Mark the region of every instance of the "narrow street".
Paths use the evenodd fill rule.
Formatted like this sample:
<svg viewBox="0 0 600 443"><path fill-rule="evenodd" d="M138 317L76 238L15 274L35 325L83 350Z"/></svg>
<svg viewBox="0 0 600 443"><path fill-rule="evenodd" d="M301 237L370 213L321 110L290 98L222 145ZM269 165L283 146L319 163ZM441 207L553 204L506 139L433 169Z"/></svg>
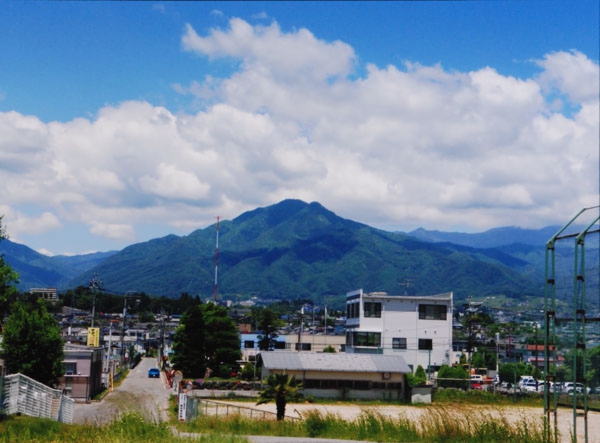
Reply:
<svg viewBox="0 0 600 443"><path fill-rule="evenodd" d="M74 424L105 424L118 418L125 413L138 413L150 421L157 423L168 420L168 401L170 392L165 383L164 376L161 372L161 378L148 378L148 370L157 365L155 358L143 358L137 366L131 370L125 380L117 387L100 401L94 401L90 403L76 403L74 410Z"/></svg>

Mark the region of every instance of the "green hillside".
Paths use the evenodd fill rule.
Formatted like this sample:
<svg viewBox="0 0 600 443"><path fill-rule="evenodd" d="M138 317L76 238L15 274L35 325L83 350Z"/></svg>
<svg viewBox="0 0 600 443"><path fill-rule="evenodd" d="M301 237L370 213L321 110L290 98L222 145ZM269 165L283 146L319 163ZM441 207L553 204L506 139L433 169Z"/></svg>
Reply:
<svg viewBox="0 0 600 443"><path fill-rule="evenodd" d="M393 294L404 293L425 295L453 291L457 299L473 296L503 294L513 297L543 295L543 283L526 272L528 263L496 249L478 249L446 243L438 244L419 240L404 234L382 231L338 216L317 203L307 203L297 200L286 200L276 205L247 212L232 220L221 222L219 230L218 279L218 298L239 299L254 296L264 299L310 298L318 302L336 303L348 291L359 288L369 291L386 291ZM94 272L101 276L107 290L120 293L132 290L149 294L176 297L185 292L205 299L213 296L215 269L216 225L180 237L173 235L130 246L108 258L99 265L69 282L68 287L87 284ZM411 282L408 288L401 286L407 279Z"/></svg>

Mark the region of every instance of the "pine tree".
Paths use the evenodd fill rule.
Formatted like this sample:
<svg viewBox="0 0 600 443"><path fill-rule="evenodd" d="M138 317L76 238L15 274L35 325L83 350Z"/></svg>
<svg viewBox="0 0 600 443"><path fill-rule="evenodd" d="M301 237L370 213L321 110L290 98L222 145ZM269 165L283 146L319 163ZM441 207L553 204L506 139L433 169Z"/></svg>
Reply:
<svg viewBox="0 0 600 443"><path fill-rule="evenodd" d="M173 346L173 351L172 362L175 369L181 371L184 377L189 378L203 378L209 363L206 354L206 341L204 317L203 312L200 305L196 304L188 308L182 316L178 327L175 332Z"/></svg>

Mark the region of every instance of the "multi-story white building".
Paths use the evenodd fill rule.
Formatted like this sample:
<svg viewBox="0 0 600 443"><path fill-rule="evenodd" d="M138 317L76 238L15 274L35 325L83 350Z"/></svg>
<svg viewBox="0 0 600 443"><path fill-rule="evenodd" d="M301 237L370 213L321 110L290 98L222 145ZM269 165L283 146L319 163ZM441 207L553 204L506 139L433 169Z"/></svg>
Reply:
<svg viewBox="0 0 600 443"><path fill-rule="evenodd" d="M391 295L384 292L365 293L360 289L347 293L346 298L347 313L346 328L346 353L366 353L402 356L413 372L420 365L431 374L444 364L451 364L453 293L448 293L430 296Z"/></svg>

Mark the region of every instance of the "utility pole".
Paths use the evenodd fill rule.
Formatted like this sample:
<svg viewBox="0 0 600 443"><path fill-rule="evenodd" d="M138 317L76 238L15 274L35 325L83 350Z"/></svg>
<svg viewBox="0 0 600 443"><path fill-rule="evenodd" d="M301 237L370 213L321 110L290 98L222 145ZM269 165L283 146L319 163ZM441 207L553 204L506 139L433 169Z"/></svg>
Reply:
<svg viewBox="0 0 600 443"><path fill-rule="evenodd" d="M215 261L215 266L214 287L213 300L216 304L217 299L218 279L218 262L219 240L219 222L220 218L221 217L217 216L216 231L216 238Z"/></svg>
<svg viewBox="0 0 600 443"><path fill-rule="evenodd" d="M96 295L98 290L102 290L102 281L98 279L98 275L95 273L93 278L91 279L89 283L89 287L92 291L93 300L92 301L92 315L91 326L93 329L94 325L95 313L95 309Z"/></svg>

